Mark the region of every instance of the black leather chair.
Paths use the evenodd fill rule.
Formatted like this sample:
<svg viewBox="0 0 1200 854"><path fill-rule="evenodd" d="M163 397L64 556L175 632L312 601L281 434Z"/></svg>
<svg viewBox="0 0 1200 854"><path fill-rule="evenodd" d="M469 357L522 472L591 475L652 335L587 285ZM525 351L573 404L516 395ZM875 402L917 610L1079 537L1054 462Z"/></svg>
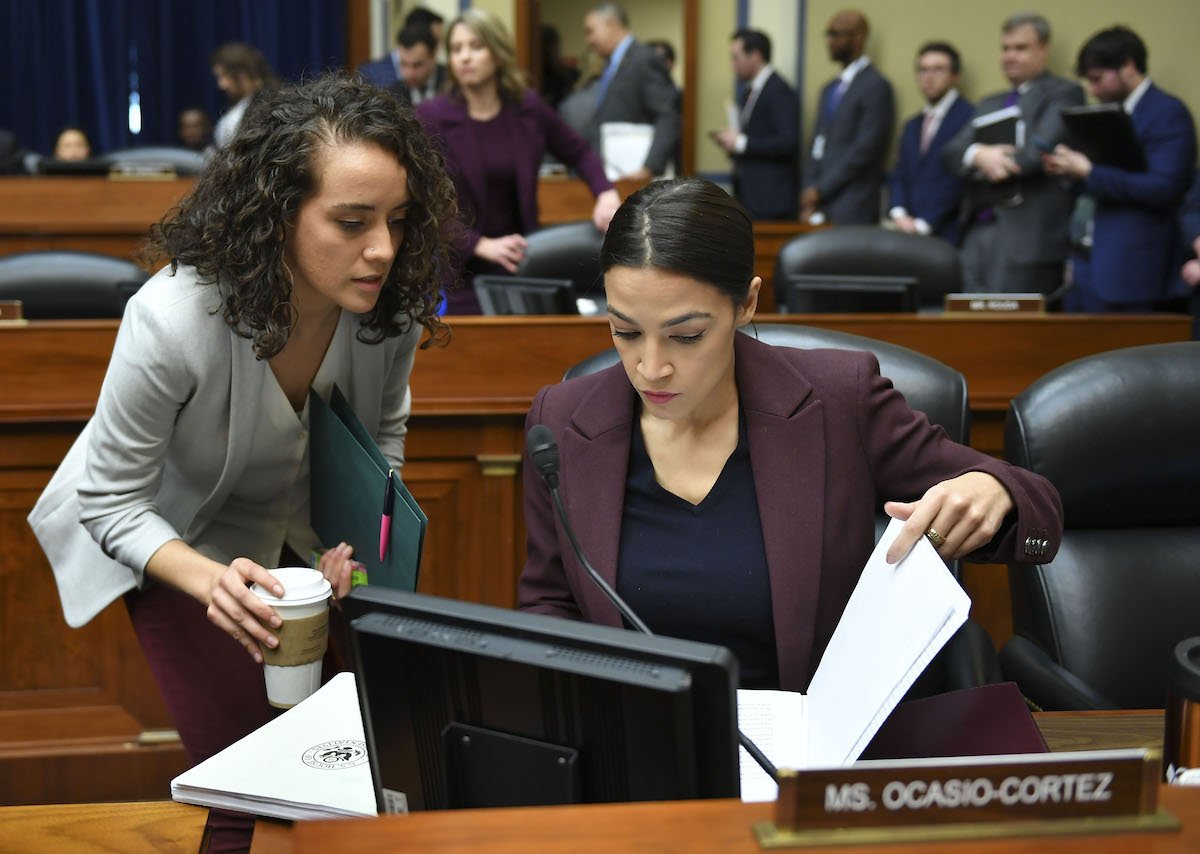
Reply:
<svg viewBox="0 0 1200 854"><path fill-rule="evenodd" d="M0 300L22 300L24 317L31 320L55 319L121 318L125 304L147 279L147 273L132 262L104 255L66 250L47 250L14 254L0 259Z"/></svg>
<svg viewBox="0 0 1200 854"><path fill-rule="evenodd" d="M842 332L792 324L764 324L746 327L743 332L772 345L811 349L855 350L872 352L879 359L881 371L905 397L910 407L925 414L933 424L941 426L953 441L969 444L969 407L965 377L958 371L930 357L899 345ZM907 699L1000 681L1002 677L991 638L979 624L969 619L930 665L909 691ZM592 373L618 363L619 358L614 348L594 355L568 369L563 376L564 380ZM889 520L880 507L876 520L876 537L881 536ZM961 565L957 560L947 564L961 582Z"/></svg>
<svg viewBox="0 0 1200 854"><path fill-rule="evenodd" d="M1011 403L1005 430L1006 458L1047 477L1062 494L1066 531L1054 561L1044 566L1016 564L1009 567L1015 637L1001 651L1002 667L1032 701L1047 709L1162 708L1170 650L1181 640L1200 635L1200 341L1116 350L1072 362L1039 379Z"/></svg>
<svg viewBox="0 0 1200 854"><path fill-rule="evenodd" d="M603 279L599 257L603 236L590 220L545 227L526 236L527 244L525 255L515 274L521 277L572 280L576 296L597 301L600 306L604 305Z"/></svg>
<svg viewBox="0 0 1200 854"><path fill-rule="evenodd" d="M858 225L834 227L800 235L784 245L777 258L774 275L778 300L786 300L786 282L789 276L799 274L856 277L910 277L916 279L918 307L924 309L941 308L945 294L960 291L962 287L962 269L958 249L941 239L917 236L873 226Z"/></svg>
<svg viewBox="0 0 1200 854"><path fill-rule="evenodd" d="M97 158L117 168L126 165L140 169L151 169L157 167L173 170L178 176L195 176L200 174L206 164L206 159L203 154L183 147L165 146L144 146L111 151Z"/></svg>

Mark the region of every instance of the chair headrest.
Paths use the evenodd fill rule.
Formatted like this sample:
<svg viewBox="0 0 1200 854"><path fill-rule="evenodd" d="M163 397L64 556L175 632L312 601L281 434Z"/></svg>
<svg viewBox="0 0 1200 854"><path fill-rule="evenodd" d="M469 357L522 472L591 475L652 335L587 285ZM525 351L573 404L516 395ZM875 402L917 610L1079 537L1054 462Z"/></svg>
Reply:
<svg viewBox="0 0 1200 854"><path fill-rule="evenodd" d="M1200 524L1200 342L1182 342L1116 350L1076 360L1040 378L1011 402L1005 428L1005 455L1008 460L1047 477L1061 492L1067 527L1129 527Z"/></svg>

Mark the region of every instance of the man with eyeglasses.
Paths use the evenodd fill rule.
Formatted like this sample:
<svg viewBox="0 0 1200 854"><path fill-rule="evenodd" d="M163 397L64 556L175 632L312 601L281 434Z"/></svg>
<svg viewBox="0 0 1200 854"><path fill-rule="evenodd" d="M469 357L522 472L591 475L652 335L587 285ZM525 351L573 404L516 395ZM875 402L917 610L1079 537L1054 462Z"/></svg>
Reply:
<svg viewBox="0 0 1200 854"><path fill-rule="evenodd" d="M866 18L858 11L841 11L834 16L824 34L830 58L844 67L842 72L824 87L820 100L820 111L800 201L800 219L813 223L828 222L835 224L873 224L879 221L885 163L895 119L894 97L891 84L872 64L864 49L869 29Z"/></svg>
<svg viewBox="0 0 1200 854"><path fill-rule="evenodd" d="M962 97L957 88L960 71L960 58L956 48L945 42L929 42L919 49L916 61L916 82L926 102L924 109L907 121L901 134L899 158L890 178L890 201L889 218L897 230L912 234L935 235L956 245L959 237L957 214L964 188L961 177L947 171L941 161L941 152L947 143L973 117L973 105Z"/></svg>

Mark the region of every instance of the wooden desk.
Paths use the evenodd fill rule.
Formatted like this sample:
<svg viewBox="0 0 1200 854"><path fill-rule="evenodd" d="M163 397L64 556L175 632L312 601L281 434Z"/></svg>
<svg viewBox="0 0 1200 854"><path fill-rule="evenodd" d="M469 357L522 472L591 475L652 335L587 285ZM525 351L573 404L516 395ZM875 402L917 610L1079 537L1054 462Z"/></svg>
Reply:
<svg viewBox="0 0 1200 854"><path fill-rule="evenodd" d="M315 851L354 851L525 852L532 850L569 850L578 852L651 851L758 851L749 833L750 823L770 817L770 805L717 801L425 813L391 819L290 824L266 819L258 823L252 849L257 854ZM58 854L62 852L122 851L126 854L197 851L207 810L167 801L0 807L0 851ZM1161 745L1162 712L1045 713L1034 716L1052 750L1062 750ZM1177 852L1197 850L1200 845L1200 789L1161 788L1162 804L1185 823L1182 833L1055 839L1056 852ZM1037 848L1036 839L939 846L936 851L968 850L1004 854ZM925 852L925 847L897 846L841 850L880 852Z"/></svg>
<svg viewBox="0 0 1200 854"><path fill-rule="evenodd" d="M51 800L97 801L161 797L187 761L178 743L155 744L151 732L171 725L119 602L78 632L64 626L50 570L24 519L94 407L116 332L114 321L40 323L0 328L0 543L0 671L7 677L0 695L0 803L36 803ZM466 318L455 321L452 345L418 352L412 382L414 401L404 479L431 519L419 585L422 592L508 607L514 603L516 578L525 559L520 472L524 415L538 387L558 380L566 367L612 344L606 323L592 318ZM1003 413L1009 399L1042 374L1068 360L1115 347L1186 339L1188 319L1167 317L954 318L826 315L772 318L853 332L917 348L962 370L968 378L976 447L998 451ZM1011 633L1005 572L971 567L966 578L975 617L1000 644Z"/></svg>
<svg viewBox="0 0 1200 854"><path fill-rule="evenodd" d="M96 177L0 177L0 256L39 249L74 249L136 260L150 228L193 186L195 179L186 178L164 181L122 181ZM594 201L588 186L578 178L548 177L538 181L538 202L542 226L590 219ZM762 311L773 311L776 305L772 281L776 255L786 241L810 228L798 223L760 223L755 225L755 270L765 280L760 302ZM623 199L643 185L638 182L620 181L615 186Z"/></svg>

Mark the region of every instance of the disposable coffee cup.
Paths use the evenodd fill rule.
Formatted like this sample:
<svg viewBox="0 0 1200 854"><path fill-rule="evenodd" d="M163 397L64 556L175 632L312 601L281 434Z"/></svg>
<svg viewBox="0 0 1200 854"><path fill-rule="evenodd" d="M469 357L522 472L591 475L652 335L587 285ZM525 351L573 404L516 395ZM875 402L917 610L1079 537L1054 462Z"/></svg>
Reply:
<svg viewBox="0 0 1200 854"><path fill-rule="evenodd" d="M1168 672L1168 692L1165 713L1164 751L1163 760L1164 778L1167 783L1191 785L1200 785L1200 636L1179 642L1173 650Z"/></svg>
<svg viewBox="0 0 1200 854"><path fill-rule="evenodd" d="M274 648L259 644L264 662L264 672L268 702L274 707L288 709L307 698L319 688L322 674L322 661L328 645L328 614L331 585L319 571L305 567L286 567L268 571L284 586L284 597L278 597L255 582L250 589L255 595L275 609L283 624L272 632L280 643Z"/></svg>

